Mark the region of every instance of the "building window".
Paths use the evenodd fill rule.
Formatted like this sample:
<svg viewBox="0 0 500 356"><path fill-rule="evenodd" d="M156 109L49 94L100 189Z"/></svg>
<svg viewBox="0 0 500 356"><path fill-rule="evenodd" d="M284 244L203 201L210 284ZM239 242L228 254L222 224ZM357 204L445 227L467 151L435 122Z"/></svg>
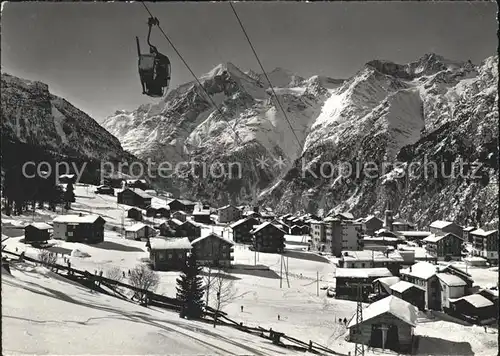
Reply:
<svg viewBox="0 0 500 356"><path fill-rule="evenodd" d="M168 259L172 259L172 253L169 253L168 255Z"/></svg>

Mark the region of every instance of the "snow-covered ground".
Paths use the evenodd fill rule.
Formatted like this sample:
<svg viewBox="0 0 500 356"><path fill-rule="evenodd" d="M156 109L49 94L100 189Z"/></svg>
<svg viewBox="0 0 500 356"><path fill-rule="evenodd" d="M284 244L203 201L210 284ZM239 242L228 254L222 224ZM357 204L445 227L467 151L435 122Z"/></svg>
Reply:
<svg viewBox="0 0 500 356"><path fill-rule="evenodd" d="M210 343L203 324L189 323L179 326L178 316L164 311L153 312L129 303L90 293L83 288L64 285L57 279L40 277L34 272L14 272L15 282L2 291L2 298L9 297L3 304L15 312L3 314L33 320L36 314L40 323L17 319L6 319L13 331L5 333L7 349L11 352L74 354L78 349L75 345L81 345L95 335L105 341L113 330L124 330L119 340L106 343L92 342L97 348L90 353L113 354L139 354L165 352L155 349L175 339L168 353L180 351L181 338L164 331L159 318L169 327L192 336L193 324L199 329L194 337L204 341L192 341L183 353L258 353L251 351L234 351L226 342L232 340L238 343L237 349L249 344L253 348L260 347L252 341L237 341L250 336L239 335L223 337L218 346L226 351L208 348L203 342ZM351 318L357 308L354 302L329 298L322 288L333 282L335 266L330 260L307 251L303 236L288 236L286 253L282 265L280 255L250 251L247 246L236 244L234 248L234 267L230 272L236 290L234 299L223 308L233 320L282 332L304 341L311 340L345 354L354 349L354 345L342 339L346 329L335 322L340 318ZM51 241L68 252L77 249L91 256L85 258L69 257L73 267L91 272L117 267L125 272L149 256L144 242L127 240L111 228L121 226L124 206L116 204L116 197L95 195L93 187L76 186L76 197L73 209L77 212L100 213L107 221L104 242L96 245ZM418 324L414 334L421 335L418 355L450 354L447 350L457 355L497 355L496 329L485 333L483 328L468 327L437 319ZM177 272L160 272L160 285L157 292L175 298ZM479 285L487 286L498 281L497 272L485 268L469 267L468 270ZM36 257L38 251L22 243L22 231L2 242L8 251L26 251L26 255ZM64 307L54 306L54 316L44 309L53 306L40 298L53 299L39 294L48 292L48 287ZM2 217L2 224L9 222L14 225L28 224L32 219L32 214L19 217ZM34 342L23 346L23 350L13 341L15 337L26 337L24 330L33 335ZM213 231L228 237L225 226L204 226L203 235ZM34 215L37 221L51 221L54 215L40 210ZM57 339L42 327L47 326L57 327L65 323ZM261 354L289 354L289 350L260 349ZM85 304L107 305L96 311ZM26 310L18 311L20 303L26 303ZM76 339L72 335L79 335L76 341L66 345L65 341ZM64 348L56 349L57 343L63 340ZM37 292L30 292L25 286L36 288ZM90 318L104 318L91 320L86 324L82 322ZM134 322L134 327L126 328L129 322ZM124 225L130 221L124 217ZM66 296L79 302L71 302Z"/></svg>

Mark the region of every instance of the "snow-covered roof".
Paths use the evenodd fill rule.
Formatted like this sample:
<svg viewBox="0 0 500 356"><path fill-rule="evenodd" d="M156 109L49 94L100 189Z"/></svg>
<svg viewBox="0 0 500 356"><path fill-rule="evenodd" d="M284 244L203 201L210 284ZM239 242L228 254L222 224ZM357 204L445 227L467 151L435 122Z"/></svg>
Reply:
<svg viewBox="0 0 500 356"><path fill-rule="evenodd" d="M182 237L180 238L151 238L149 239L151 250L160 250L181 249L191 249L192 245L187 237Z"/></svg>
<svg viewBox="0 0 500 356"><path fill-rule="evenodd" d="M454 303L458 301L464 301L468 303L477 308L492 306L494 305L494 303L485 297L479 294L474 294L470 295L459 298L453 300L449 299Z"/></svg>
<svg viewBox="0 0 500 356"><path fill-rule="evenodd" d="M443 239L446 236L444 235L438 235L432 234L423 239L423 241L432 243L436 243Z"/></svg>
<svg viewBox="0 0 500 356"><path fill-rule="evenodd" d="M436 265L429 263L430 262L421 261L407 268L401 270L400 273L412 276L423 279L428 279L440 271L440 267Z"/></svg>
<svg viewBox="0 0 500 356"><path fill-rule="evenodd" d="M396 276L393 276L389 277L382 277L374 280L373 283L378 282L382 285L387 292L390 293L390 286L391 286L399 282L400 280L400 278Z"/></svg>
<svg viewBox="0 0 500 356"><path fill-rule="evenodd" d="M234 228L234 227L238 226L244 222L248 220L248 218L244 218L237 220L237 221L230 224L229 226L230 228Z"/></svg>
<svg viewBox="0 0 500 356"><path fill-rule="evenodd" d="M352 213L344 212L340 212L342 213L338 213L333 215L334 217L336 216L340 216L348 220L353 220L354 218L354 217Z"/></svg>
<svg viewBox="0 0 500 356"><path fill-rule="evenodd" d="M378 316L387 313L392 315L404 322L414 327L416 326L418 311L417 307L401 299L394 296L389 296L371 304L363 310L363 323ZM348 325L348 329L356 325L356 318L352 318Z"/></svg>
<svg viewBox="0 0 500 356"><path fill-rule="evenodd" d="M146 227L147 226L143 223L137 223L133 225L125 227L125 231L129 231L134 232L141 230L141 229Z"/></svg>
<svg viewBox="0 0 500 356"><path fill-rule="evenodd" d="M402 225L413 226L413 224L407 221L399 220L397 220L392 222L392 225Z"/></svg>
<svg viewBox="0 0 500 356"><path fill-rule="evenodd" d="M453 222L437 220L430 224L430 228L434 228L441 229L446 227L452 224L453 224Z"/></svg>
<svg viewBox="0 0 500 356"><path fill-rule="evenodd" d="M214 233L210 233L210 234L200 237L197 238L191 242L192 245L196 244L198 242L210 237L216 237L216 238L226 242L231 245L234 245L234 242L219 235Z"/></svg>
<svg viewBox="0 0 500 356"><path fill-rule="evenodd" d="M365 223L371 220L378 220L382 222L382 220L373 215L370 215L364 218L359 218L354 221L356 222L360 222Z"/></svg>
<svg viewBox="0 0 500 356"><path fill-rule="evenodd" d="M470 227L465 227L463 230L463 231L468 232L470 232L476 229L475 227L469 226Z"/></svg>
<svg viewBox="0 0 500 356"><path fill-rule="evenodd" d="M271 225L277 229L283 232L283 234L285 234L287 233L280 228L270 222L265 222L255 227L251 232L251 233L255 233L268 226L269 225Z"/></svg>
<svg viewBox="0 0 500 356"><path fill-rule="evenodd" d="M453 287L458 286L464 286L467 284L464 280L457 276L452 274L446 273L437 273L437 277L444 283L449 286Z"/></svg>
<svg viewBox="0 0 500 356"><path fill-rule="evenodd" d="M175 211L172 215L178 214L183 215L187 215L187 213L183 211Z"/></svg>
<svg viewBox="0 0 500 356"><path fill-rule="evenodd" d="M94 223L97 219L101 218L103 218L98 215L81 215L83 216L77 215L60 215L55 218L54 218L53 222L64 223Z"/></svg>
<svg viewBox="0 0 500 356"><path fill-rule="evenodd" d="M380 251L367 250L353 251L342 251L342 257L341 257L343 261L373 261L371 260L378 261L404 261L400 254L396 251L386 254Z"/></svg>
<svg viewBox="0 0 500 356"><path fill-rule="evenodd" d="M488 236L497 232L497 230L494 230L486 231L480 228L471 232L471 235L481 236L484 237Z"/></svg>
<svg viewBox="0 0 500 356"><path fill-rule="evenodd" d="M170 220L170 221L179 226L183 224L183 222L177 219L173 218L171 219Z"/></svg>
<svg viewBox="0 0 500 356"><path fill-rule="evenodd" d="M226 205L222 207L218 208L218 210L224 210L230 208L236 209L239 210L238 208L233 205L229 204L230 205Z"/></svg>
<svg viewBox="0 0 500 356"><path fill-rule="evenodd" d="M383 267L384 268L337 268L335 273L335 277L348 278L361 278L382 277L388 277L392 276L391 272L387 268Z"/></svg>
<svg viewBox="0 0 500 356"><path fill-rule="evenodd" d="M397 237L392 237L384 236L374 237L366 235L366 236L363 237L363 240L368 242L372 241L375 242L379 241L396 242L399 240Z"/></svg>
<svg viewBox="0 0 500 356"><path fill-rule="evenodd" d="M128 190L133 192L142 198L146 199L150 199L154 198L141 189L137 188L125 188L122 193Z"/></svg>
<svg viewBox="0 0 500 356"><path fill-rule="evenodd" d="M50 225L46 223L40 222L33 222L26 226L32 226L37 229L40 230L45 230L52 229L54 228Z"/></svg>
<svg viewBox="0 0 500 356"><path fill-rule="evenodd" d="M398 233L404 237L426 237L432 234L431 233L430 231L399 231Z"/></svg>
<svg viewBox="0 0 500 356"><path fill-rule="evenodd" d="M75 174L64 174L59 176L60 180L62 178L66 178L73 179L75 176Z"/></svg>
<svg viewBox="0 0 500 356"><path fill-rule="evenodd" d="M414 284L410 283L406 281L400 281L390 286L390 290L391 289L397 292L402 293L407 290L413 287L423 290L423 288Z"/></svg>
<svg viewBox="0 0 500 356"><path fill-rule="evenodd" d="M191 214L194 216L209 216L210 214L210 210L201 210L199 211L195 211Z"/></svg>

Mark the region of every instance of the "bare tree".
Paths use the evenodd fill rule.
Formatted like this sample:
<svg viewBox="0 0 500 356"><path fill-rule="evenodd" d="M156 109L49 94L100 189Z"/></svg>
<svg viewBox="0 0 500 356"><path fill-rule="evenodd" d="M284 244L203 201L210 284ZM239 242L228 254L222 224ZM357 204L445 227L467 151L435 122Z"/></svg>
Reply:
<svg viewBox="0 0 500 356"><path fill-rule="evenodd" d="M129 281L135 287L143 290L140 292L136 292L135 296L139 296L141 302L147 302L146 297L146 291L154 292L159 284L159 275L154 271L146 264L139 264L132 269L130 274Z"/></svg>
<svg viewBox="0 0 500 356"><path fill-rule="evenodd" d="M41 264L48 265L53 265L57 263L57 255L54 253L45 249L40 249L38 255L38 260L43 263Z"/></svg>
<svg viewBox="0 0 500 356"><path fill-rule="evenodd" d="M119 267L114 266L106 270L106 277L109 279L119 282L123 279L123 273Z"/></svg>
<svg viewBox="0 0 500 356"><path fill-rule="evenodd" d="M236 295L236 290L234 286L234 280L230 279L230 275L226 273L222 268L217 268L217 273L213 274L213 282L212 286L215 297L212 301L212 306L215 310L214 322L213 326L216 327L217 319L220 311L228 304L235 299Z"/></svg>

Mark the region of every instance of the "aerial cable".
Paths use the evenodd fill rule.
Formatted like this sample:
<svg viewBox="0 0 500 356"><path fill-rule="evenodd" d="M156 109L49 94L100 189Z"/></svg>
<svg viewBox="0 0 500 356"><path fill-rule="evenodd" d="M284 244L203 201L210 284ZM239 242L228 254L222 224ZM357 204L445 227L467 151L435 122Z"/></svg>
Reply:
<svg viewBox="0 0 500 356"><path fill-rule="evenodd" d="M268 76L266 71L265 71L261 62L251 41L232 3L233 2L229 2L232 10L235 15L238 22L254 54L263 73L266 78L274 96L280 108L283 113L284 117L288 124L300 148L302 149L302 146L291 124L281 103L278 97L275 92L274 88Z"/></svg>
<svg viewBox="0 0 500 356"><path fill-rule="evenodd" d="M228 125L234 133L238 141L242 142L238 134L230 123L226 118L226 115L222 111L216 104L212 98L203 86L198 78L191 69L190 67L184 59L170 39L159 24L156 25L165 38L179 57L183 63L190 72L195 79L198 84L202 89L212 104L216 109L224 120ZM145 1L141 0L142 4L151 17L155 18L152 13L144 2Z"/></svg>

